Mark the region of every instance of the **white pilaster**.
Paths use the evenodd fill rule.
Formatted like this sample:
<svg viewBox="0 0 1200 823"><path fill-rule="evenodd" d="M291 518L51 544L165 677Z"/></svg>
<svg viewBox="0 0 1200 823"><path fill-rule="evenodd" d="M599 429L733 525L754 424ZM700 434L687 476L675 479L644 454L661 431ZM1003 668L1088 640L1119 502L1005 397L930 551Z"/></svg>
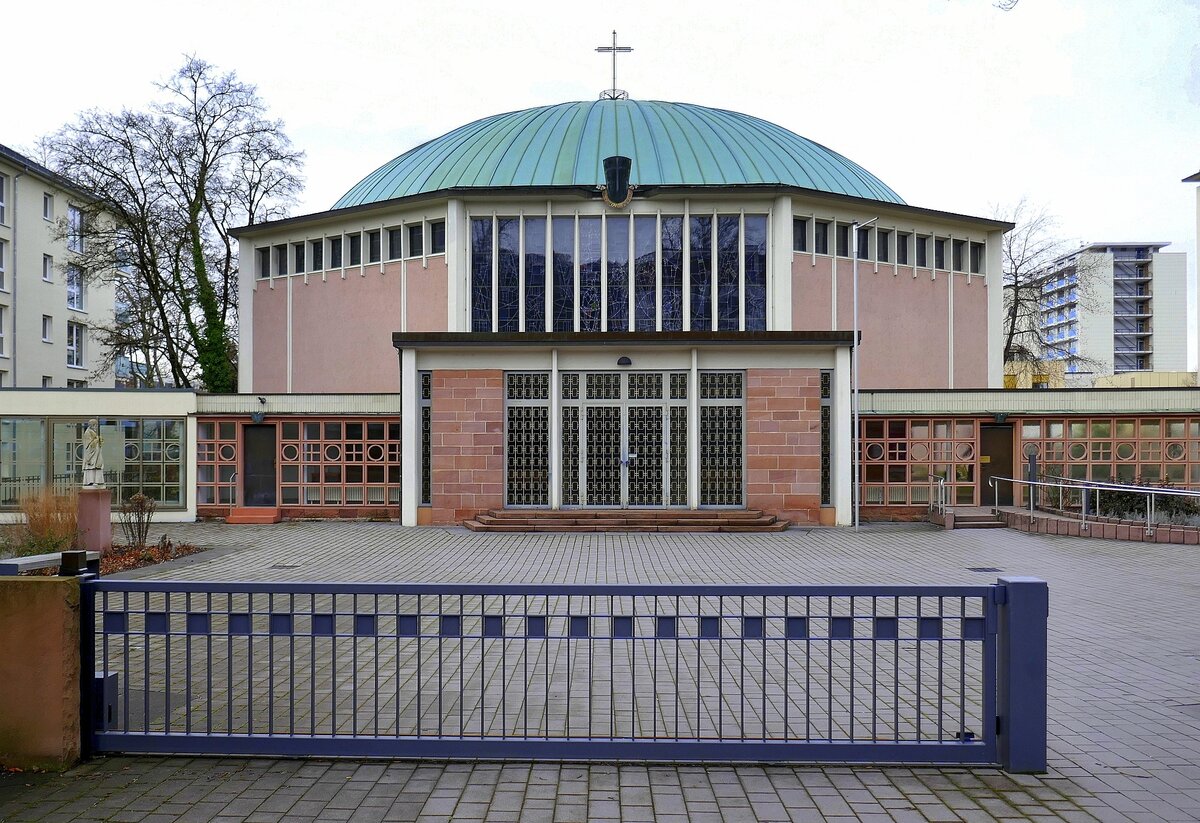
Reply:
<svg viewBox="0 0 1200 823"><path fill-rule="evenodd" d="M461 199L449 199L447 203L445 260L447 268L447 331L470 331L469 270L469 248L470 234L468 218Z"/></svg>
<svg viewBox="0 0 1200 823"><path fill-rule="evenodd" d="M416 350L403 348L400 355L401 381L401 430L402 458L401 521L403 526L416 526L418 505L421 494L419 390L420 377L418 372Z"/></svg>
<svg viewBox="0 0 1200 823"><path fill-rule="evenodd" d="M832 429L832 490L837 525L851 525L853 521L852 498L853 477L852 458L851 366L850 347L839 347L835 353L835 368L833 378Z"/></svg>
<svg viewBox="0 0 1200 823"><path fill-rule="evenodd" d="M1003 264L1001 252L1003 231L992 231L987 234L984 275L987 297L988 329L989 329L987 362L988 374L987 387L992 388L1002 388L1004 384L1003 341Z"/></svg>
<svg viewBox="0 0 1200 823"><path fill-rule="evenodd" d="M698 372L698 350L692 348L688 388L688 449L687 496L689 509L698 509L700 498L700 390Z"/></svg>
<svg viewBox="0 0 1200 823"><path fill-rule="evenodd" d="M768 234L769 246L767 277L769 310L766 329L774 331L793 329L791 312L792 296L793 223L792 202L790 197L782 196L776 199L771 214L771 223Z"/></svg>
<svg viewBox="0 0 1200 823"><path fill-rule="evenodd" d="M239 311L238 356L238 391L242 393L253 393L253 315L254 276L253 266L248 263L255 259L252 243L243 237L239 242L239 259L246 262L240 268L238 277ZM15 259L9 269L15 273L16 265ZM16 325L14 318L13 331L15 337ZM16 386L16 375L14 370L13 379ZM290 332L290 316L288 317L288 327Z"/></svg>

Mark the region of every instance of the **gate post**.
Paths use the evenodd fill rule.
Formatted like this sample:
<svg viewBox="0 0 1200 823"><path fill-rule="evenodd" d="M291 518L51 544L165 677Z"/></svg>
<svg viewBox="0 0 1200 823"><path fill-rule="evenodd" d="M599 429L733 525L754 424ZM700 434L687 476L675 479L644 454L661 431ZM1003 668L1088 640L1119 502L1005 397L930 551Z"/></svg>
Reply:
<svg viewBox="0 0 1200 823"><path fill-rule="evenodd" d="M1014 576L999 578L998 598L997 733L998 750L1001 767L1009 773L1041 773L1047 770L1047 624L1049 607L1047 582L1034 577Z"/></svg>
<svg viewBox="0 0 1200 823"><path fill-rule="evenodd" d="M95 612L96 594L93 584L99 575L99 561L89 562L86 551L68 551L62 553L60 576L78 576L80 585L79 638L80 730L80 757L86 759L94 754L94 736L96 729L97 702L95 664Z"/></svg>

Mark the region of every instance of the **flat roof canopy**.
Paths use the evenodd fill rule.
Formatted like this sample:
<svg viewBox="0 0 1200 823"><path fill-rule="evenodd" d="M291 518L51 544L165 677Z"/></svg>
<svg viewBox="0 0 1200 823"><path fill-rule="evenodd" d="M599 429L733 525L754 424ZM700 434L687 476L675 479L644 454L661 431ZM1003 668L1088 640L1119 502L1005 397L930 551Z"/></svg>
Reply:
<svg viewBox="0 0 1200 823"><path fill-rule="evenodd" d="M853 338L852 331L763 331L753 332L727 331L705 332L668 332L393 332L393 346L398 349L454 348L562 347L619 345L688 347L793 346L851 346Z"/></svg>

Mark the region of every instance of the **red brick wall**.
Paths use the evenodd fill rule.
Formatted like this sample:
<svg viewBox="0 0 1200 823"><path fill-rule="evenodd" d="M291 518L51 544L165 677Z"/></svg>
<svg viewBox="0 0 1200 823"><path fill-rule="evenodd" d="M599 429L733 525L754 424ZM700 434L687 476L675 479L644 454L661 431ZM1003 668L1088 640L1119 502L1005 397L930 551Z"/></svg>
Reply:
<svg viewBox="0 0 1200 823"><path fill-rule="evenodd" d="M749 369L747 373L746 444L747 490L747 507L762 510L797 523L820 523L820 371L816 369Z"/></svg>
<svg viewBox="0 0 1200 823"><path fill-rule="evenodd" d="M432 523L437 524L458 523L488 508L502 507L504 503L503 374L502 370L435 370L432 375L431 463Z"/></svg>

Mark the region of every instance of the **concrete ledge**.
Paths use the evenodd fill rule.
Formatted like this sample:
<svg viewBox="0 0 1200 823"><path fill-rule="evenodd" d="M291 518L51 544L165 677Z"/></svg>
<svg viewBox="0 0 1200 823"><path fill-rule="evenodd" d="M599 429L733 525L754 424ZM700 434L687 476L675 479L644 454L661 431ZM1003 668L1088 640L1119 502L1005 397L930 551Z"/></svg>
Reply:
<svg viewBox="0 0 1200 823"><path fill-rule="evenodd" d="M0 763L11 767L61 770L69 767L79 759L81 738L80 697L80 580L74 577L9 577L0 579L0 755Z"/></svg>
<svg viewBox="0 0 1200 823"><path fill-rule="evenodd" d="M1052 512L1037 511L1032 513L1025 509L995 508L994 510L1007 527L1026 532L1056 535L1085 537L1134 542L1144 542L1200 545L1200 527L1165 524L1153 526L1148 534L1144 521L1118 520L1114 518L1088 518L1086 530L1079 519Z"/></svg>

